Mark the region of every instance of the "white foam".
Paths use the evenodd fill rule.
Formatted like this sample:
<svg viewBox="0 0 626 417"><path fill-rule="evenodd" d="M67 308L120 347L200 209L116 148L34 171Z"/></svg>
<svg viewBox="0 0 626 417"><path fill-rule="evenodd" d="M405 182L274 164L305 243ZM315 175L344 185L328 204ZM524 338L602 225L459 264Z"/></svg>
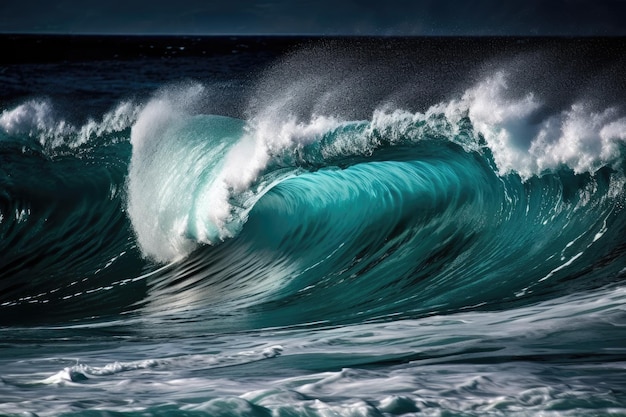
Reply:
<svg viewBox="0 0 626 417"><path fill-rule="evenodd" d="M584 100L575 101L567 108L548 117L542 116L545 106L538 97L538 92L529 91L521 96L514 96L509 86L506 72L498 72L465 91L461 98L432 106L424 113L415 113L400 109L383 107L374 112L367 134L372 136L368 144L370 148L378 145L372 132L376 131L392 144L402 139L417 141L438 136L444 136L460 145L467 151L477 151L482 147L479 136L459 136L463 119L468 116L476 132L482 135L493 156L500 175L516 173L525 179L567 166L577 173L593 173L605 165L617 167L621 156L619 143L626 141L626 119L614 108L597 109Z"/></svg>
<svg viewBox="0 0 626 417"><path fill-rule="evenodd" d="M275 358L281 355L283 347L279 345L269 345L265 347L260 346L255 349L240 351L225 352L218 354L183 355L164 358L150 359L123 362L119 361L108 363L102 366L92 366L80 363L70 367L66 367L62 370L47 378L33 382L39 384L62 385L81 382L96 377L109 377L124 373L135 371L149 370L155 368L173 368L177 369L184 368L199 368L204 369L231 366Z"/></svg>
<svg viewBox="0 0 626 417"><path fill-rule="evenodd" d="M53 124L52 111L50 103L46 101L39 101L31 100L18 106L11 110L4 110L0 116L0 125L6 132L10 134L27 133L34 130L47 128Z"/></svg>
<svg viewBox="0 0 626 417"><path fill-rule="evenodd" d="M239 192L246 190L258 177L261 172L265 169L272 158L288 150L292 151L307 145L317 140L324 134L338 127L342 122L336 118L316 115L308 122L298 121L295 116L288 113L284 119L264 115L252 119L248 125L247 134L232 150L228 155L224 170L225 171L224 180L228 186Z"/></svg>
<svg viewBox="0 0 626 417"><path fill-rule="evenodd" d="M130 101L125 101L117 105L112 111L108 112L98 121L91 119L78 130L76 139L73 141L72 146L78 146L88 142L91 138L101 136L104 134L115 132L120 132L132 126L136 119L142 107Z"/></svg>
<svg viewBox="0 0 626 417"><path fill-rule="evenodd" d="M76 127L58 116L52 103L47 100L30 100L9 110L4 110L0 115L0 127L9 135L24 135L36 139L43 147L55 148L61 146L78 147L92 139L109 133L122 131L130 127L136 118L141 106L129 101L122 102L103 116L101 120L89 119L82 127Z"/></svg>
<svg viewBox="0 0 626 417"><path fill-rule="evenodd" d="M475 128L484 135L486 141L494 156L496 164L502 174L515 170L523 176L527 174L526 167L532 164L531 157L523 152L523 141L527 141L528 137L521 137L529 134L525 120L541 107L531 92L519 99L506 99L504 93L507 89L506 79L503 73L498 73L493 77L489 78L475 87L468 90L463 96L459 105L466 110ZM453 102L453 106L458 105Z"/></svg>
<svg viewBox="0 0 626 417"><path fill-rule="evenodd" d="M619 149L616 140L623 140L626 136L626 124L613 122L616 113L614 109L607 109L600 113L593 112L584 104L573 104L570 109L544 123L539 133L533 142L529 150L530 155L535 157L538 172L555 168L561 165L565 165L573 169L576 173L593 172L605 165L610 165L619 158ZM554 125L560 126L560 129L555 129Z"/></svg>
<svg viewBox="0 0 626 417"><path fill-rule="evenodd" d="M48 140L53 143L58 143L63 137L73 133L74 128L62 120L58 120L55 118L52 104L46 100L30 100L10 110L4 110L0 116L0 125L8 135L26 135L34 137L38 137L43 146Z"/></svg>
<svg viewBox="0 0 626 417"><path fill-rule="evenodd" d="M515 98L508 97L509 91L506 74L499 72L467 91L460 101L453 101L449 105L453 110L447 112L452 113L457 109L466 109L474 126L484 137L492 152L500 174L515 172L525 179L566 165L577 173L594 172L603 166L615 164L620 156L618 142L626 140L626 118L620 117L616 109L612 108L597 110L583 100L571 104L569 108L537 122L533 119L544 106L532 91L523 96Z"/></svg>
<svg viewBox="0 0 626 417"><path fill-rule="evenodd" d="M139 112L136 123L131 127L131 141L133 149L127 184L128 194L128 213L140 246L144 254L160 261L171 261L185 256L196 247L197 242L187 237L187 227L189 208L192 203L189 189L185 189L185 184L177 181L182 178L191 181L190 175L177 176L175 171L188 169L183 162L177 161L182 155L169 142L176 142L179 138L167 136L169 127L189 117L187 110L194 105L202 91L202 87L197 84L186 89L175 91L164 91L152 100Z"/></svg>

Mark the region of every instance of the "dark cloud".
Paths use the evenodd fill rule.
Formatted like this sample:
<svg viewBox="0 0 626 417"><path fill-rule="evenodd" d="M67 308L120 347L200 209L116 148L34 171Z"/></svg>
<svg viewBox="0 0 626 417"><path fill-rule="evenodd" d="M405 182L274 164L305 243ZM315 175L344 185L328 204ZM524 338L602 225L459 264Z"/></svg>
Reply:
<svg viewBox="0 0 626 417"><path fill-rule="evenodd" d="M622 21L626 7L626 0L597 0L593 2L580 0L546 0L506 1L478 0L470 2L451 0L403 0L357 1L325 0L312 1L270 0L263 1L239 0L216 2L193 0L134 0L63 0L51 2L47 0L4 1L0 6L0 32L7 32L182 34L333 34L412 35L594 35L626 36L626 26Z"/></svg>

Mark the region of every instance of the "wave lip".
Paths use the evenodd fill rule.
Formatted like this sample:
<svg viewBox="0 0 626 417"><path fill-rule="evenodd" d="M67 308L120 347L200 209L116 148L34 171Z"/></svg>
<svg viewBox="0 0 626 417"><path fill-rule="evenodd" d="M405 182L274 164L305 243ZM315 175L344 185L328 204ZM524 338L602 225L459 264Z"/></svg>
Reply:
<svg viewBox="0 0 626 417"><path fill-rule="evenodd" d="M175 93L167 93L154 99L143 108L131 130L131 142L133 149L127 182L128 202L127 210L140 246L145 255L161 261L169 261L182 258L195 249L199 243L215 243L232 236L234 232L228 228L224 219L230 217L230 206L228 202L228 191L224 185L221 172L226 155L243 135L243 121L219 116L192 115L191 109L203 90L202 86L196 85Z"/></svg>

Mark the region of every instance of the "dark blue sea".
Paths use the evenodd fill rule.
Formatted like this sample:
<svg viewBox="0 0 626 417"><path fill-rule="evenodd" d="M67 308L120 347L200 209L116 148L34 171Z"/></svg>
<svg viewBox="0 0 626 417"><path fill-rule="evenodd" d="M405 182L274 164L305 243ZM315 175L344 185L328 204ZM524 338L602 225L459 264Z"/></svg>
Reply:
<svg viewBox="0 0 626 417"><path fill-rule="evenodd" d="M185 37L2 35L0 63L0 416L371 417L626 416L626 41L622 38L463 38Z"/></svg>

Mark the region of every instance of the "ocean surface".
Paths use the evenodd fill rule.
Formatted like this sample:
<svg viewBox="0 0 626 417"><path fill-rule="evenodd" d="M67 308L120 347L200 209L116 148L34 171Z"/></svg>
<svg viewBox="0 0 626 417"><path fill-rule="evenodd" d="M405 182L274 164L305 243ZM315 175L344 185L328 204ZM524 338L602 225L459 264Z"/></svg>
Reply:
<svg viewBox="0 0 626 417"><path fill-rule="evenodd" d="M374 417L393 416L626 416L626 41L622 38L402 38L0 36L0 68L0 416Z"/></svg>

